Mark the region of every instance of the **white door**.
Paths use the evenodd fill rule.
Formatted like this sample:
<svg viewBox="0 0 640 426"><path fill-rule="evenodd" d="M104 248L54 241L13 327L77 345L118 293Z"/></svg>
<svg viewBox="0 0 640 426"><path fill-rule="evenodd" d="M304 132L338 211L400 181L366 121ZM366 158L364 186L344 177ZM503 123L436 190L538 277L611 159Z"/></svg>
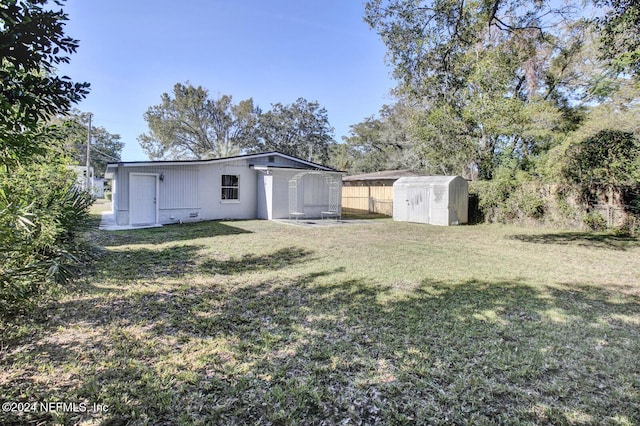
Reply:
<svg viewBox="0 0 640 426"><path fill-rule="evenodd" d="M407 222L429 223L430 219L429 214L430 214L429 205L429 188L419 188L407 187Z"/></svg>
<svg viewBox="0 0 640 426"><path fill-rule="evenodd" d="M156 223L156 200L157 175L141 174L132 174L130 176L130 225L148 225Z"/></svg>

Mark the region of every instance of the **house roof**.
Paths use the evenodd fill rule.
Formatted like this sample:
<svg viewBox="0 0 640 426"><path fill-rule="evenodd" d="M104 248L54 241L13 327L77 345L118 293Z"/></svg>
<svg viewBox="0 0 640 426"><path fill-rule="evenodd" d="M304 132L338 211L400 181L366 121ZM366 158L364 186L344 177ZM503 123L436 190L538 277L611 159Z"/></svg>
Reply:
<svg viewBox="0 0 640 426"><path fill-rule="evenodd" d="M385 170L371 173L361 174L343 177L343 181L361 181L382 180L386 180L399 179L403 177L427 176L423 173L410 170Z"/></svg>
<svg viewBox="0 0 640 426"><path fill-rule="evenodd" d="M246 154L228 157L204 160L162 160L144 161L118 162L108 163L105 173L105 177L109 178L113 177L115 170L119 167L131 167L167 165L185 165L192 164L196 165L207 164L213 164L223 162L232 161L240 159L249 159L247 160L273 155L294 161L313 169L337 172L337 170L330 167L309 161L293 156L281 153L277 151L271 151L262 153Z"/></svg>

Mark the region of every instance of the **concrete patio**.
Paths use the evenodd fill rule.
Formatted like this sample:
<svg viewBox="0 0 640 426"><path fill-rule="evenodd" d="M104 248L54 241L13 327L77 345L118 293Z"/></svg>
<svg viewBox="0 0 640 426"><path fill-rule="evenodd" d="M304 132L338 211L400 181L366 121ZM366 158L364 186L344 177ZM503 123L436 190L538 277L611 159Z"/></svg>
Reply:
<svg viewBox="0 0 640 426"><path fill-rule="evenodd" d="M379 223L379 221L363 219L344 219L338 220L334 219L306 218L297 219L275 219L273 222L289 225L308 228L321 228L356 225ZM152 228L163 227L159 224L149 225L117 225L113 211L105 211L101 213L101 221L99 227L100 230L113 231Z"/></svg>
<svg viewBox="0 0 640 426"><path fill-rule="evenodd" d="M344 226L380 223L373 220L361 219L343 219L339 220L333 219L309 219L301 218L299 219L274 219L273 222L302 227L311 228L320 228Z"/></svg>
<svg viewBox="0 0 640 426"><path fill-rule="evenodd" d="M119 230L127 230L138 229L151 228L162 227L162 224L144 225L117 225L115 220L115 216L113 211L105 211L101 213L101 221L99 227L100 230L114 231Z"/></svg>

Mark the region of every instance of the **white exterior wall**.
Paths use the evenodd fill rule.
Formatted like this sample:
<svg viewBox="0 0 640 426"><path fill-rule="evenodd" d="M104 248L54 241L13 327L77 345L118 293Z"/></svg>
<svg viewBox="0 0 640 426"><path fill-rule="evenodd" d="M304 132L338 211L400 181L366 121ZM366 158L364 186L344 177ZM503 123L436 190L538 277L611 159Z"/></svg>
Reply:
<svg viewBox="0 0 640 426"><path fill-rule="evenodd" d="M289 180L300 170L274 170L273 173L272 198L272 215L271 219L282 219L289 218ZM298 192L298 203L300 207L300 192Z"/></svg>
<svg viewBox="0 0 640 426"><path fill-rule="evenodd" d="M408 205L409 201L408 194L408 186L404 185L396 184L399 180L394 183L393 188L393 217L392 215L394 221L408 221Z"/></svg>
<svg viewBox="0 0 640 426"><path fill-rule="evenodd" d="M117 202L118 194L118 187L117 182L115 179L111 181L111 210L115 215L115 211L116 213L118 208Z"/></svg>
<svg viewBox="0 0 640 426"><path fill-rule="evenodd" d="M197 220L200 216L200 204L198 191L199 185L199 166L195 165L167 166L159 165L151 166L119 167L115 181L117 191L113 194L114 212L117 225L129 225L129 208L130 200L129 193L130 185L129 181L131 173L155 174L164 178L158 181L158 212L157 223L163 224Z"/></svg>
<svg viewBox="0 0 640 426"><path fill-rule="evenodd" d="M204 220L233 219L276 219L289 217L289 180L304 170L285 167L300 167L301 163L278 155L267 155L259 157L230 159L224 161L188 163L183 164L155 162L135 164L127 163L113 168L113 207L117 225L130 225L130 204L136 200L130 200L130 177L132 172L156 176L157 188L157 223L164 224ZM303 178L300 183L298 197L300 209L304 209L308 216L320 216L320 211L327 209L328 189L324 175L312 174ZM238 200L222 200L222 175L237 175L239 180L238 191ZM322 172L336 174L338 181L341 181L341 172ZM262 170L255 170L252 166L261 166ZM264 171L264 165L270 168Z"/></svg>
<svg viewBox="0 0 640 426"><path fill-rule="evenodd" d="M468 223L468 185L465 179L458 176L430 176L428 177L421 177L401 178L394 183L393 219L397 221L406 221L444 226Z"/></svg>
<svg viewBox="0 0 640 426"><path fill-rule="evenodd" d="M158 223L163 224L203 220L224 219L242 219L255 218L257 213L256 172L248 167L246 160L221 164L166 166L160 165L133 167L119 167L116 178L117 192L114 193L114 212L117 225L129 225L129 181L130 173L146 173L162 175L163 179L158 182ZM221 200L221 183L223 174L239 175L239 200Z"/></svg>
<svg viewBox="0 0 640 426"><path fill-rule="evenodd" d="M200 166L200 186L199 191L201 203L201 219L205 220L224 219L252 219L257 217L257 172L249 167L246 160L238 160L232 162ZM221 195L222 175L239 175L239 200L222 200Z"/></svg>
<svg viewBox="0 0 640 426"><path fill-rule="evenodd" d="M269 175L263 172L258 172L257 175L257 218L259 219L272 220L272 198L273 180L273 176L269 174Z"/></svg>
<svg viewBox="0 0 640 426"><path fill-rule="evenodd" d="M431 213L430 221L426 223L443 226L447 226L451 224L449 221L449 199L450 195L449 186L449 182L438 182L431 185L431 198L430 203Z"/></svg>

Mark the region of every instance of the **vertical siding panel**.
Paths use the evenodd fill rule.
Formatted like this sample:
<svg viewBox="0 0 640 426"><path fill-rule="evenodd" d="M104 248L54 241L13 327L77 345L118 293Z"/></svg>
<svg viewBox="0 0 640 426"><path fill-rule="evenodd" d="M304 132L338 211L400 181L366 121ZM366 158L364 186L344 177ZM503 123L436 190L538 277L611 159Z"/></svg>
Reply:
<svg viewBox="0 0 640 426"><path fill-rule="evenodd" d="M150 167L122 167L118 168L118 188L118 210L129 210L129 177L130 173L139 173L164 174L164 180L159 183L159 209L181 209L196 208L200 207L198 194L199 178L199 166L152 166Z"/></svg>
<svg viewBox="0 0 640 426"><path fill-rule="evenodd" d="M117 182L117 186L118 194L117 192L118 200L117 205L119 210L129 210L129 172L123 167L119 167L118 170Z"/></svg>
<svg viewBox="0 0 640 426"><path fill-rule="evenodd" d="M199 176L199 166L176 166L162 170L158 170L157 173L164 173L164 179L160 184L160 209L181 209L196 208L200 207L198 198Z"/></svg>
<svg viewBox="0 0 640 426"><path fill-rule="evenodd" d="M328 206L329 195L328 190L328 186L326 183L326 179L324 175L312 174L304 175L304 206Z"/></svg>

